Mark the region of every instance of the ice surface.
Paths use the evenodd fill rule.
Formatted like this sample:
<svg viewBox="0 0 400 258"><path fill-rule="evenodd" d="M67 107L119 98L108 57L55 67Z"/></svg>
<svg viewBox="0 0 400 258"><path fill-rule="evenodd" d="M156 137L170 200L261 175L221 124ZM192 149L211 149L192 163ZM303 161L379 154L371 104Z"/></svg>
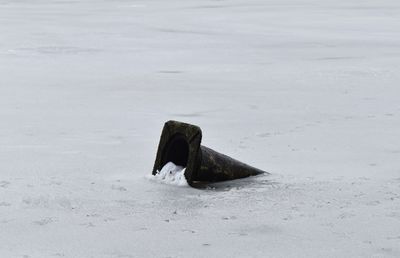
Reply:
<svg viewBox="0 0 400 258"><path fill-rule="evenodd" d="M160 171L156 171L158 172L153 176L148 176L149 179L168 184L175 185L184 186L188 186L188 183L185 177L185 169L184 167L175 165L173 162L167 162Z"/></svg>
<svg viewBox="0 0 400 258"><path fill-rule="evenodd" d="M97 257L400 257L400 1L395 0L32 0L0 0L0 257ZM272 175L210 185L198 189L155 183L146 179L151 173L163 124L169 118L195 124L202 128L204 145L266 171Z"/></svg>

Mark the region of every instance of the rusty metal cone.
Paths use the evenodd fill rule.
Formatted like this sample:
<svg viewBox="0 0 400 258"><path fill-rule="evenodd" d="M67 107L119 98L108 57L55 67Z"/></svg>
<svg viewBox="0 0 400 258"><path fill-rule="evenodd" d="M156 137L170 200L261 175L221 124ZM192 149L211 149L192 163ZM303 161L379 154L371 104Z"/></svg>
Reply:
<svg viewBox="0 0 400 258"><path fill-rule="evenodd" d="M213 182L237 179L262 174L266 172L243 163L223 154L217 152L207 147L201 145L202 133L201 129L197 126L172 120L165 123L161 136L159 144L156 158L152 173L154 175L167 163L171 161L177 165L186 167L185 174L186 179L191 186L194 186L196 182Z"/></svg>

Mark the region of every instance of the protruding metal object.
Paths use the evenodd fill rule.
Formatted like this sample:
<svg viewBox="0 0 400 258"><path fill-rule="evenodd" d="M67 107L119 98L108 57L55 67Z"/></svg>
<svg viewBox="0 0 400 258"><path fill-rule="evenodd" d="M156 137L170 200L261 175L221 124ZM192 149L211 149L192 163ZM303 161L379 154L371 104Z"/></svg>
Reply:
<svg viewBox="0 0 400 258"><path fill-rule="evenodd" d="M165 123L159 143L157 154L152 174L155 175L166 163L170 161L180 166L186 167L185 176L189 184L193 186L196 181L203 181L212 182L237 179L261 174L266 172L250 166L215 151L207 147L201 145L202 134L201 129L197 126L176 121L169 121Z"/></svg>

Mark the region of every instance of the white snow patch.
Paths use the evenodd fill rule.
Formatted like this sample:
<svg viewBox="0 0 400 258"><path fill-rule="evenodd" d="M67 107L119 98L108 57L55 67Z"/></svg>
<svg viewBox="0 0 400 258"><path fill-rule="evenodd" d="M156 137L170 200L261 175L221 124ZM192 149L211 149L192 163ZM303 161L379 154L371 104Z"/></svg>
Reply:
<svg viewBox="0 0 400 258"><path fill-rule="evenodd" d="M168 162L168 163L164 165L160 172L157 169L157 174L155 175L150 177L150 178L162 183L174 185L184 186L188 186L188 183L185 177L185 172L186 168L176 165L172 162Z"/></svg>

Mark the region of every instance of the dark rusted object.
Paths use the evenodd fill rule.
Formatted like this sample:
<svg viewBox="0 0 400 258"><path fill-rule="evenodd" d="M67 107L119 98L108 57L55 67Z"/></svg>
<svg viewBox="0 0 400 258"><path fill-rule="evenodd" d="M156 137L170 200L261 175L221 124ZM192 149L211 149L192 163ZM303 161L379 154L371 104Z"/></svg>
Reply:
<svg viewBox="0 0 400 258"><path fill-rule="evenodd" d="M236 179L261 174L265 172L256 168L252 167L209 148L201 145L202 134L201 129L197 126L175 121L169 121L165 123L159 143L156 159L152 173L154 175L169 161L181 166L186 167L185 176L189 184L193 186L193 183L197 181L205 181L212 182Z"/></svg>

